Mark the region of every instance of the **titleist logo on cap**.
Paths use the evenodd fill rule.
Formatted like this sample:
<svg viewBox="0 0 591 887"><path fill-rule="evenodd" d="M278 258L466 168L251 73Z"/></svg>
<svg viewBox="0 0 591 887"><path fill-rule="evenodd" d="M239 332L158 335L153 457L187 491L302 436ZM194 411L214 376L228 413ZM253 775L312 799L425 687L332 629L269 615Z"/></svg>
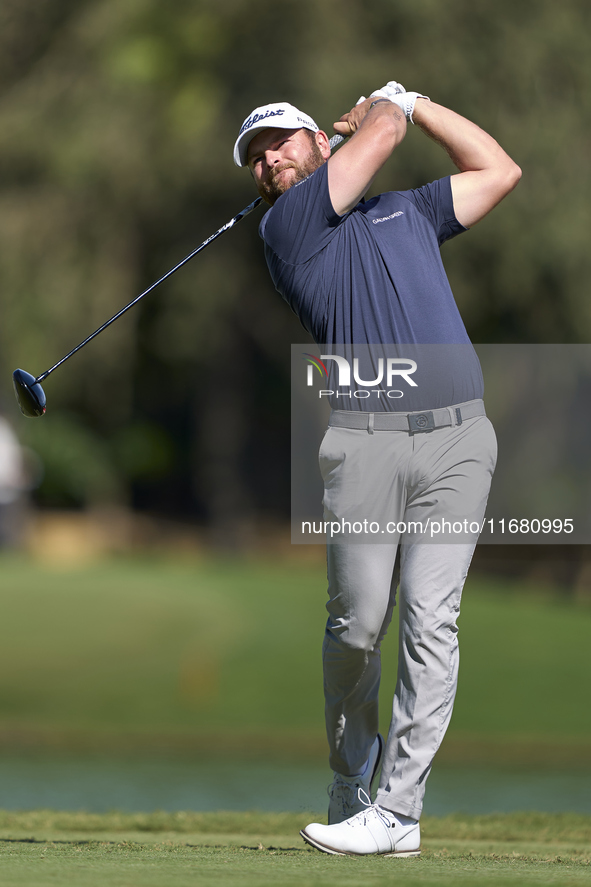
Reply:
<svg viewBox="0 0 591 887"><path fill-rule="evenodd" d="M314 132L318 131L318 125L308 116L289 103L283 102L259 106L244 120L234 147L234 161L239 166L246 166L248 144L256 133L265 129L276 129L294 130L305 128Z"/></svg>
<svg viewBox="0 0 591 887"><path fill-rule="evenodd" d="M268 109L265 114L254 114L245 121L240 130L239 135L260 121L270 117L283 115L285 113L284 109L280 109L273 111Z"/></svg>

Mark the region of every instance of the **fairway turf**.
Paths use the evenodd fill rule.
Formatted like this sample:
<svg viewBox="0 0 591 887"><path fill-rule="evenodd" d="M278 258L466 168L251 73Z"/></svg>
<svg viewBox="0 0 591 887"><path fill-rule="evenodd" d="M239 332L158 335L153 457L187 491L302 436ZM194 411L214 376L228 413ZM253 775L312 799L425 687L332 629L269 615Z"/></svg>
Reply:
<svg viewBox="0 0 591 887"><path fill-rule="evenodd" d="M297 832L308 821L297 814L220 813L204 814L73 814L42 811L15 813L0 812L0 882L3 887L43 887L67 883L83 887L224 887L238 883L243 887L274 885L278 887L376 887L400 883L406 885L506 885L582 885L591 883L591 817L579 815L516 814L473 817L457 816L423 819L423 855L418 859L350 858L327 856L305 846Z"/></svg>
<svg viewBox="0 0 591 887"><path fill-rule="evenodd" d="M163 748L223 754L227 751L324 759L320 649L325 613L326 580L323 566L234 560L173 563L163 558L114 560L83 568L51 571L25 558L0 556L3 615L0 627L0 739L6 748L149 751L156 736L164 737ZM591 885L591 816L556 814L426 817L422 820L423 853L420 859L347 858L328 856L305 846L298 833L314 816L268 813L88 814L33 811L26 813L0 812L0 887L108 887L221 887L238 884L242 887L360 887L397 884L413 885ZM457 760L498 759L499 748L512 765L543 762L545 768L589 761L583 750L591 729L591 706L580 704L591 676L588 643L591 627L591 609L550 596L536 598L474 576L468 579L460 625L462 664L458 700L450 733L442 751L455 748ZM396 631L391 631L384 649L384 729L395 677ZM549 697L561 717L548 719Z"/></svg>

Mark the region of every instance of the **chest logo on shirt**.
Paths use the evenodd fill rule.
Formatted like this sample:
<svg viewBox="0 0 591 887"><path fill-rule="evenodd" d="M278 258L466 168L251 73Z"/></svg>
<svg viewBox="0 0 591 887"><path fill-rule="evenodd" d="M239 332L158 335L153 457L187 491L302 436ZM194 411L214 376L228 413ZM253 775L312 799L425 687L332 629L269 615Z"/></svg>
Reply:
<svg viewBox="0 0 591 887"><path fill-rule="evenodd" d="M378 218L372 220L372 223L375 225L395 218L404 215L404 211L397 211L387 216Z"/></svg>

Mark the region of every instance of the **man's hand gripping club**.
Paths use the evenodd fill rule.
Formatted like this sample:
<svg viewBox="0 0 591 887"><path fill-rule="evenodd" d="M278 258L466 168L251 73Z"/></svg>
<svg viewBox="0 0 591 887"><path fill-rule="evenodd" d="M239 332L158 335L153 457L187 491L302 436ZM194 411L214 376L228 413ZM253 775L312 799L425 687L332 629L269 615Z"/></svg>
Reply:
<svg viewBox="0 0 591 887"><path fill-rule="evenodd" d="M328 178L331 201L337 214L343 215L352 209L363 198L375 176L405 135L407 114L411 118L417 94L406 93L398 83L391 81L387 86L375 91L369 98L362 97L354 107L333 125L339 137L351 139L328 160ZM330 141L333 147L337 137Z"/></svg>
<svg viewBox="0 0 591 887"><path fill-rule="evenodd" d="M339 121L334 124L334 128L341 138L337 142L337 137L331 138L331 148L337 145L341 139L351 136L371 106L381 99L386 99L398 106L403 112L407 121L413 123L413 112L417 98L429 99L428 97L417 92L407 92L402 84L395 81L389 81L385 86L371 93L369 100L362 96L358 101L354 109L341 117ZM353 115L354 110L360 112ZM365 107L360 108L361 104Z"/></svg>

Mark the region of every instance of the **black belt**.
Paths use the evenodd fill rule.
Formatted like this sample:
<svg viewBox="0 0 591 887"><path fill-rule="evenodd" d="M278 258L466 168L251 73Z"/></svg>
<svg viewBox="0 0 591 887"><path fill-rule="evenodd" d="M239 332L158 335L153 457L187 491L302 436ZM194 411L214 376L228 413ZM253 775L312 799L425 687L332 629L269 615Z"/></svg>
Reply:
<svg viewBox="0 0 591 887"><path fill-rule="evenodd" d="M397 412L372 413L341 410L332 410L328 421L329 426L362 430L366 430L370 433L377 431L404 431L412 433L425 433L441 427L460 426L464 420L486 415L484 402L480 399L433 410L418 411L405 413Z"/></svg>

